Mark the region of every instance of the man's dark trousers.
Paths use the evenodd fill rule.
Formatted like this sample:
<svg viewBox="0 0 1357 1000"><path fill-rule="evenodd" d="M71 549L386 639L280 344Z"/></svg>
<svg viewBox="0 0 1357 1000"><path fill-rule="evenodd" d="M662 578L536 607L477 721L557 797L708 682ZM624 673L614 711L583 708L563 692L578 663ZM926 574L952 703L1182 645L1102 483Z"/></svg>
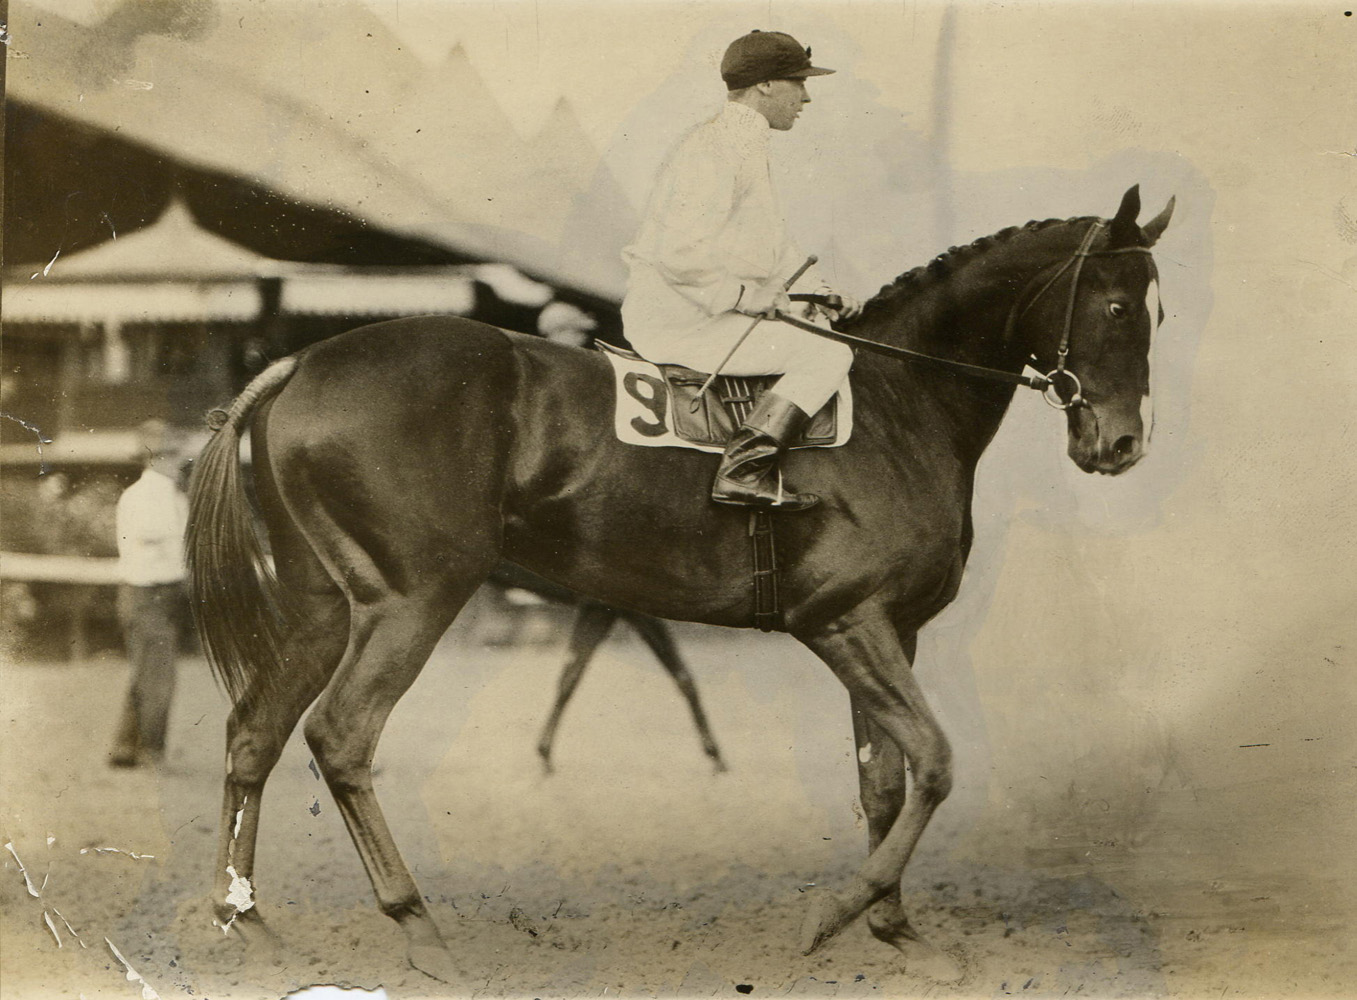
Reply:
<svg viewBox="0 0 1357 1000"><path fill-rule="evenodd" d="M129 765L162 758L164 752L168 717L176 680L175 665L178 642L178 610L183 591L181 582L145 586L121 585L118 596L119 612L132 671L132 681L115 738L111 759L114 764Z"/></svg>

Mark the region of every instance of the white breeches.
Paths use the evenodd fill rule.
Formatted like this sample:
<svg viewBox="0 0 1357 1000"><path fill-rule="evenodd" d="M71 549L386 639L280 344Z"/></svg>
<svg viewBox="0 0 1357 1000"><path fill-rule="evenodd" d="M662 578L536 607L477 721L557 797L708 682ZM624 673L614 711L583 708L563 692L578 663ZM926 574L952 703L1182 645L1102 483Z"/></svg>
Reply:
<svg viewBox="0 0 1357 1000"><path fill-rule="evenodd" d="M854 357L850 347L774 320L762 320L720 371L724 375L784 374L773 390L809 414L817 412L844 383ZM640 331L625 330L634 350L651 362L683 365L704 372L713 372L754 319L739 313L723 313L687 333L657 337L653 342Z"/></svg>

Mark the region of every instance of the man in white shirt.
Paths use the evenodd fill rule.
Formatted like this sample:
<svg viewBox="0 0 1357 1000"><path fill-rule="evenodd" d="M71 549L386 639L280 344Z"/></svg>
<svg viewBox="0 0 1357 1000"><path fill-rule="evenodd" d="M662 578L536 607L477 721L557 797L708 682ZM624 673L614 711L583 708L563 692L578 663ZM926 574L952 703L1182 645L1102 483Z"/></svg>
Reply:
<svg viewBox="0 0 1357 1000"><path fill-rule="evenodd" d="M625 336L641 355L654 362L680 364L707 372L714 371L749 327L751 317L764 317L720 370L729 375L783 374L728 444L711 495L717 502L791 510L805 509L819 500L814 494L798 494L782 487L777 461L803 425L841 387L854 358L848 347L774 320L775 311L792 311L784 284L806 260L788 233L768 169L768 146L771 130L789 131L807 102L805 78L834 72L811 65L810 51L785 33L755 31L736 40L727 49L720 68L729 94L721 114L687 132L662 168L636 240L622 252L631 272L622 310ZM856 300L839 292L841 305L832 318L850 318L861 310ZM802 280L804 289L827 293L830 287L811 269Z"/></svg>
<svg viewBox="0 0 1357 1000"><path fill-rule="evenodd" d="M109 761L115 766L130 767L162 759L164 752L168 716L175 685L175 663L184 566L183 537L188 518L187 500L178 485L178 457L164 422L152 420L139 428L139 442L145 466L141 477L123 492L116 507L116 527L121 583L117 602L133 676Z"/></svg>

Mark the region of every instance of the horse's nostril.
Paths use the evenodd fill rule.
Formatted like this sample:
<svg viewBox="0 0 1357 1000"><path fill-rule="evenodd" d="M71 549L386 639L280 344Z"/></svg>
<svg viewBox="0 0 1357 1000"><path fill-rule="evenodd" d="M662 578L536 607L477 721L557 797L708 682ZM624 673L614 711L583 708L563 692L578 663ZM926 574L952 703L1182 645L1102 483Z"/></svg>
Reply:
<svg viewBox="0 0 1357 1000"><path fill-rule="evenodd" d="M1115 442L1113 448L1114 456L1118 458L1124 458L1134 454L1137 446L1137 439L1132 435L1124 435Z"/></svg>

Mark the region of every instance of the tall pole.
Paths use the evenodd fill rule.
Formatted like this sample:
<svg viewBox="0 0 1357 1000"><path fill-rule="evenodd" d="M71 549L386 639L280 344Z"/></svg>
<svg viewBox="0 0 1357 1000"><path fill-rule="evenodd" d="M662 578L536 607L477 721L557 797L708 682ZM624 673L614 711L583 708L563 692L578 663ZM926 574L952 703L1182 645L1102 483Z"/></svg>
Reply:
<svg viewBox="0 0 1357 1000"><path fill-rule="evenodd" d="M7 66L10 41L9 33L8 0L0 0L0 31L4 32L4 49L0 51L0 65L0 268L5 264L4 241L4 231L5 215L4 208L5 186L5 173L3 167L5 160L7 101ZM3 316L3 305L0 301L0 316ZM4 288L0 285L0 297Z"/></svg>
<svg viewBox="0 0 1357 1000"><path fill-rule="evenodd" d="M956 240L954 202L954 193L952 189L951 146L954 119L953 66L957 15L955 3L949 3L943 13L936 49L930 115L931 178L933 193L933 228L934 244L940 250Z"/></svg>

